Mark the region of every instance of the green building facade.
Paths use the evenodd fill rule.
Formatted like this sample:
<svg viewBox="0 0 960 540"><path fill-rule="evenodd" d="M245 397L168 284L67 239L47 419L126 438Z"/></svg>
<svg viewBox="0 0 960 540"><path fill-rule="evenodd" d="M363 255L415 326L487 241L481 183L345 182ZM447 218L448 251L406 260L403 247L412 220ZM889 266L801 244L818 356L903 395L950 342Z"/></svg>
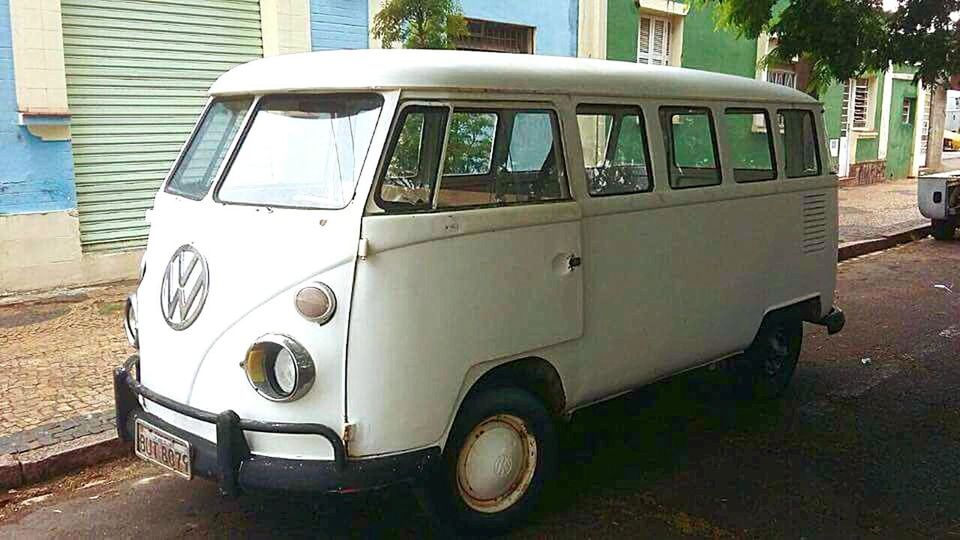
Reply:
<svg viewBox="0 0 960 540"><path fill-rule="evenodd" d="M607 0L606 59L677 66L766 80L802 89L806 86L809 71L802 61L784 66L760 67L759 62L777 43L767 35L756 39L746 39L727 29L718 28L713 7L666 0ZM849 176L862 183L888 178L915 176L921 160L917 156L924 117L921 110L926 103L910 72L899 67L885 73L869 74L845 84L835 84L817 96L824 105L824 119L834 165L841 176Z"/></svg>

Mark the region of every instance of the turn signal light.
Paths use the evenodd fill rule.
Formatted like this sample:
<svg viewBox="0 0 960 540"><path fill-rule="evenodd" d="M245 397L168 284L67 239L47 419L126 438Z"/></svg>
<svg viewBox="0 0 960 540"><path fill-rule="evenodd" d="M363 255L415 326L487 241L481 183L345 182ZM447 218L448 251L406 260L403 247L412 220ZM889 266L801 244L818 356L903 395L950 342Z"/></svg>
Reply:
<svg viewBox="0 0 960 540"><path fill-rule="evenodd" d="M330 320L336 311L336 299L334 294L330 287L322 283L316 283L302 289L297 293L295 303L297 311L305 318L319 324L324 324Z"/></svg>

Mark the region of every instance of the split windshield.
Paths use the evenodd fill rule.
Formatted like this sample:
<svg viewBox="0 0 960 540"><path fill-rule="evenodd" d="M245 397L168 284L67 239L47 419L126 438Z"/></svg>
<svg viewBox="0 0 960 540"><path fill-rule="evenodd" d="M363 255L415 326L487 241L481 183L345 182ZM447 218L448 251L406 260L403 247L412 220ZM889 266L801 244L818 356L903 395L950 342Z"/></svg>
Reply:
<svg viewBox="0 0 960 540"><path fill-rule="evenodd" d="M167 192L199 201L206 195L215 176L253 101L252 96L242 98L218 100L211 104L207 110L166 188Z"/></svg>
<svg viewBox="0 0 960 540"><path fill-rule="evenodd" d="M225 177L216 194L217 200L227 203L333 209L344 208L353 198L361 169L367 154L382 104L381 96L355 94L318 96L290 95L263 97L257 106L255 115L234 156ZM225 99L212 105L167 189L171 192L188 196L186 190L204 197L242 121L233 119L238 106ZM204 174L188 172L201 169L206 164Z"/></svg>

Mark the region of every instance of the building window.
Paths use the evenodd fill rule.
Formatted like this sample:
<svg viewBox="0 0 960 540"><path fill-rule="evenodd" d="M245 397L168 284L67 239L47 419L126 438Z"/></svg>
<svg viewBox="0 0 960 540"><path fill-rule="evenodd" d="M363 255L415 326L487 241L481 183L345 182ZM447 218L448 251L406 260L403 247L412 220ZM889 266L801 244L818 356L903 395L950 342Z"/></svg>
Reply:
<svg viewBox="0 0 960 540"><path fill-rule="evenodd" d="M907 124L911 124L913 121L913 104L914 100L911 98L904 98L902 103L901 116L902 123Z"/></svg>
<svg viewBox="0 0 960 540"><path fill-rule="evenodd" d="M457 43L457 49L466 50L513 53L534 54L534 28L525 26L473 19L467 19L468 35Z"/></svg>
<svg viewBox="0 0 960 540"><path fill-rule="evenodd" d="M848 80L844 84L844 93L841 112L841 123L844 127L848 126L856 130L868 130L872 125L870 111L871 79L862 78Z"/></svg>
<svg viewBox="0 0 960 540"><path fill-rule="evenodd" d="M787 69L779 68L777 69L770 69L767 73L767 81L773 83L793 88L797 88L797 79L796 72L792 69Z"/></svg>
<svg viewBox="0 0 960 540"><path fill-rule="evenodd" d="M637 62L642 64L657 65L670 65L670 45L672 37L672 27L669 19L660 17L640 16Z"/></svg>

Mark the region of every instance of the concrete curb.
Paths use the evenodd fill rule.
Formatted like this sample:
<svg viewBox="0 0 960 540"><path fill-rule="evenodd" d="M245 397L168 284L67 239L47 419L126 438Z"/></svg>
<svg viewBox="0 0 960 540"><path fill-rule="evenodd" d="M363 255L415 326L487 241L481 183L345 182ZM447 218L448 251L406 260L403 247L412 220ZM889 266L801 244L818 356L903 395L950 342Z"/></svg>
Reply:
<svg viewBox="0 0 960 540"><path fill-rule="evenodd" d="M930 224L917 227L912 227L891 233L878 238L861 241L847 242L840 245L838 249L838 262L840 262L867 254L888 249L896 246L925 238L930 234Z"/></svg>
<svg viewBox="0 0 960 540"><path fill-rule="evenodd" d="M92 465L113 459L130 453L132 446L119 440L113 431L99 434L82 437L69 441L18 454L9 454L0 456L0 489L15 488L45 480Z"/></svg>

